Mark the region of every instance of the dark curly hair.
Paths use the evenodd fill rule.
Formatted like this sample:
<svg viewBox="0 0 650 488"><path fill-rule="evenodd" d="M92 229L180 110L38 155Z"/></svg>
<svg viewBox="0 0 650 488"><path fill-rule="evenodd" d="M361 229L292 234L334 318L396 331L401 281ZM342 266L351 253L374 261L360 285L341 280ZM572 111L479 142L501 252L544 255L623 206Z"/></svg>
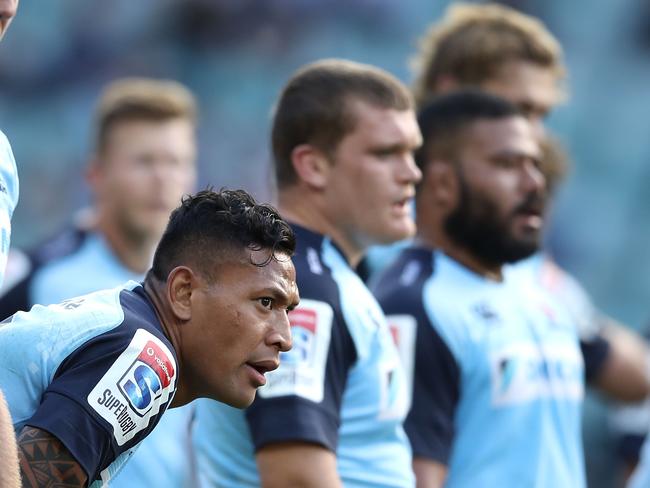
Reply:
<svg viewBox="0 0 650 488"><path fill-rule="evenodd" d="M245 190L231 190L223 189L217 192L208 189L183 198L181 205L172 212L168 225L155 252L151 274L160 281L166 281L168 274L177 266L190 263L197 266L197 271L209 275L216 258L229 252L246 249L255 250L269 249L269 255L265 261L252 263L262 267L274 259L278 259L278 254L292 256L295 250L295 233L272 206L258 203Z"/></svg>

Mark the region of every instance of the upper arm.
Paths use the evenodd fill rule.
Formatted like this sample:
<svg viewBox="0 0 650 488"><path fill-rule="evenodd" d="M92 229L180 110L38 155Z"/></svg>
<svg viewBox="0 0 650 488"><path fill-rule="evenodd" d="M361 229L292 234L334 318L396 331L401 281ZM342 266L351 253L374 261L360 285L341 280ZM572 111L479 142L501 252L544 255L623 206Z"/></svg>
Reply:
<svg viewBox="0 0 650 488"><path fill-rule="evenodd" d="M447 467L443 464L429 459L416 457L413 461L413 468L416 478L416 488L442 488L446 479L447 471Z"/></svg>
<svg viewBox="0 0 650 488"><path fill-rule="evenodd" d="M283 488L289 486L297 488L305 487L314 488L334 488L342 486L337 473L335 453L319 445L297 442L288 442L266 446L259 450L256 455L257 464L260 475L261 484L263 488Z"/></svg>
<svg viewBox="0 0 650 488"><path fill-rule="evenodd" d="M602 357L597 370L592 372L588 377L599 390L611 398L621 401L639 401L650 394L650 382L648 376L648 365L649 353L645 342L642 337L612 320L606 320L606 324L601 333L595 340L607 344L606 351L602 353ZM581 343L587 369L589 366L590 360L585 348Z"/></svg>
<svg viewBox="0 0 650 488"><path fill-rule="evenodd" d="M123 332L113 330L104 335L97 336L69 355L60 365L52 381L43 394L37 409L24 424L48 433L59 441L80 465L91 482L99 478L108 467L148 435L157 423L168 403L175 384L176 366L174 358L159 339L144 329L132 330ZM166 367L161 369L155 360L159 360Z"/></svg>
<svg viewBox="0 0 650 488"><path fill-rule="evenodd" d="M404 426L412 446L414 457L420 457L446 464L449 458L455 433L454 418L460 395L460 368L452 352L436 330L428 321L425 323L419 322L417 336L414 379L413 383L413 402Z"/></svg>
<svg viewBox="0 0 650 488"><path fill-rule="evenodd" d="M20 485L20 481L18 460L15 435L10 414L2 392L0 390L0 445L2 448L0 454L0 487L5 488L18 488Z"/></svg>
<svg viewBox="0 0 650 488"><path fill-rule="evenodd" d="M38 428L27 426L21 431L17 441L19 450L20 466L24 487L58 486L62 488L85 487L88 479L84 470L79 463L66 447L54 436L48 432Z"/></svg>

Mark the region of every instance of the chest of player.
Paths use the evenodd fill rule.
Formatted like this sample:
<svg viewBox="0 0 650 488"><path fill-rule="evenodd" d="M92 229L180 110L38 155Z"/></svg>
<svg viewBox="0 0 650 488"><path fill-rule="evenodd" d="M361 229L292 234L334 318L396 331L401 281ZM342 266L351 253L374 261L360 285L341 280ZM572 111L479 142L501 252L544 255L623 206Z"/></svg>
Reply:
<svg viewBox="0 0 650 488"><path fill-rule="evenodd" d="M584 367L575 326L572 318L560 305L544 294L520 289L495 288L488 293L469 301L462 312L464 325L467 329L467 352L461 364L464 390L472 394L489 396L493 406L518 404L545 398L579 400L583 397Z"/></svg>

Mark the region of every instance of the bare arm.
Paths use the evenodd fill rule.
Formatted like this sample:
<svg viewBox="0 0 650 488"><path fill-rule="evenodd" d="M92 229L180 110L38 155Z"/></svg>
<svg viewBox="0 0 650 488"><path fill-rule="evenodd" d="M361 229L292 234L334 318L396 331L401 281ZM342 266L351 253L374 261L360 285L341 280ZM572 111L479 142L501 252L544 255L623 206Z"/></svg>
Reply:
<svg viewBox="0 0 650 488"><path fill-rule="evenodd" d="M2 446L0 454L0 488L20 488L20 480L18 459L15 435L11 419L7 405L1 390L0 393L0 446Z"/></svg>
<svg viewBox="0 0 650 488"><path fill-rule="evenodd" d="M643 338L625 327L610 319L602 331L602 335L610 342L610 352L599 374L594 380L594 384L600 392L612 399L627 402L641 401L650 394L650 379L648 373L648 363L650 354Z"/></svg>
<svg viewBox="0 0 650 488"><path fill-rule="evenodd" d="M256 458L262 486L266 488L283 488L289 486L296 488L336 488L342 486L337 470L335 453L319 445L299 442L289 442L266 446L258 452Z"/></svg>
<svg viewBox="0 0 650 488"><path fill-rule="evenodd" d="M24 488L46 487L69 488L86 487L87 476L84 470L61 442L49 432L29 426L25 426L19 436L18 441L20 465Z"/></svg>
<svg viewBox="0 0 650 488"><path fill-rule="evenodd" d="M438 462L426 458L416 457L413 461L413 468L416 478L416 484L417 488L442 488L446 479L447 471L447 466Z"/></svg>

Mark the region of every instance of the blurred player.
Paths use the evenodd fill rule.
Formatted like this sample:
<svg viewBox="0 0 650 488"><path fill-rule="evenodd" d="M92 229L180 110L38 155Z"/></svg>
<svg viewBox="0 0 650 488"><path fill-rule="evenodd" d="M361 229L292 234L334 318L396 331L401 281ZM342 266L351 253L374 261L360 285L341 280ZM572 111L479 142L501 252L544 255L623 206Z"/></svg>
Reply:
<svg viewBox="0 0 650 488"><path fill-rule="evenodd" d="M20 310L28 310L35 304L47 305L98 290L113 287L130 280L141 281L150 265L155 248L165 228L171 212L179 203L183 194L191 192L196 182L196 104L193 96L183 85L172 81L141 78L128 78L115 81L106 87L99 101L96 113L94 154L88 165L87 177L95 201L84 221L63 230L59 234L28 254L24 277L11 276L16 283L0 298L0 317L5 318ZM192 406L169 411L149 439L144 442L126 467L112 483L114 487L124 487L167 484L182 486L191 483L193 465L189 437Z"/></svg>
<svg viewBox="0 0 650 488"><path fill-rule="evenodd" d="M11 218L18 200L19 186L16 165L10 145L4 133L0 129L0 284L2 284L9 249L11 229ZM20 486L20 479L18 469L18 460L13 431L10 427L12 422L1 390L0 393L0 488L14 488ZM15 15L18 7L18 0L0 0L0 39L1 41Z"/></svg>
<svg viewBox="0 0 650 488"><path fill-rule="evenodd" d="M295 246L295 234L271 206L257 204L245 191L204 191L185 199L172 215L143 284L131 281L124 285L72 299L48 307L36 306L29 312L19 312L0 328L0 386L5 392L18 436L24 486L97 486L107 483L137 444L150 433L167 407L183 406L198 397L210 397L241 409L251 404L257 388L265 383L264 373L277 368L280 352L291 348L288 311L297 304L298 295L291 256Z"/></svg>
<svg viewBox="0 0 650 488"><path fill-rule="evenodd" d="M576 326L568 309L530 275L511 272L506 265L523 260L537 251L542 233L546 195L544 176L539 167L540 150L531 126L510 102L478 91L441 96L423 108L419 120L424 142L416 157L424 176L416 197L418 234L414 246L401 252L397 261L380 277L374 291L394 327L404 359L413 372L413 402L405 427L413 448L414 465L419 487L572 486L586 486L580 426L585 373ZM586 377L597 375L603 361L586 364ZM599 357L607 349L600 344Z"/></svg>
<svg viewBox="0 0 650 488"><path fill-rule="evenodd" d="M299 242L295 261L302 300L300 307L290 315L294 345L292 353L282 355L281 367L271 375L256 401L244 414L214 402L199 402L197 409L196 441L200 475L206 486L233 487L346 487L414 486L410 450L402 426L408 407L407 385L383 313L354 270L369 244L387 243L410 236L416 231L409 204L420 176L411 154L421 141L410 94L398 80L378 68L342 60L324 60L303 67L289 81L279 98L273 123L272 142L281 211L293 225Z"/></svg>
<svg viewBox="0 0 650 488"><path fill-rule="evenodd" d="M416 77L414 90L417 103L421 104L432 97L464 88L476 88L505 98L515 105L533 126L542 146L542 168L547 180L546 191L551 199L566 172L566 161L553 139L548 137L543 124L545 116L564 99L565 93L562 85L565 74L561 46L540 21L500 5L453 4L449 9L445 17L432 26L421 42L419 56L415 59ZM609 345L604 366L592 384L608 397L623 401L639 401L650 392L650 380L646 371L647 349L642 339L595 308L586 292L576 280L556 265L548 254L539 253L517 265L519 271L536 276L540 284L558 297L571 312L585 344L606 341ZM585 359L590 362L589 349L584 349L587 355Z"/></svg>

